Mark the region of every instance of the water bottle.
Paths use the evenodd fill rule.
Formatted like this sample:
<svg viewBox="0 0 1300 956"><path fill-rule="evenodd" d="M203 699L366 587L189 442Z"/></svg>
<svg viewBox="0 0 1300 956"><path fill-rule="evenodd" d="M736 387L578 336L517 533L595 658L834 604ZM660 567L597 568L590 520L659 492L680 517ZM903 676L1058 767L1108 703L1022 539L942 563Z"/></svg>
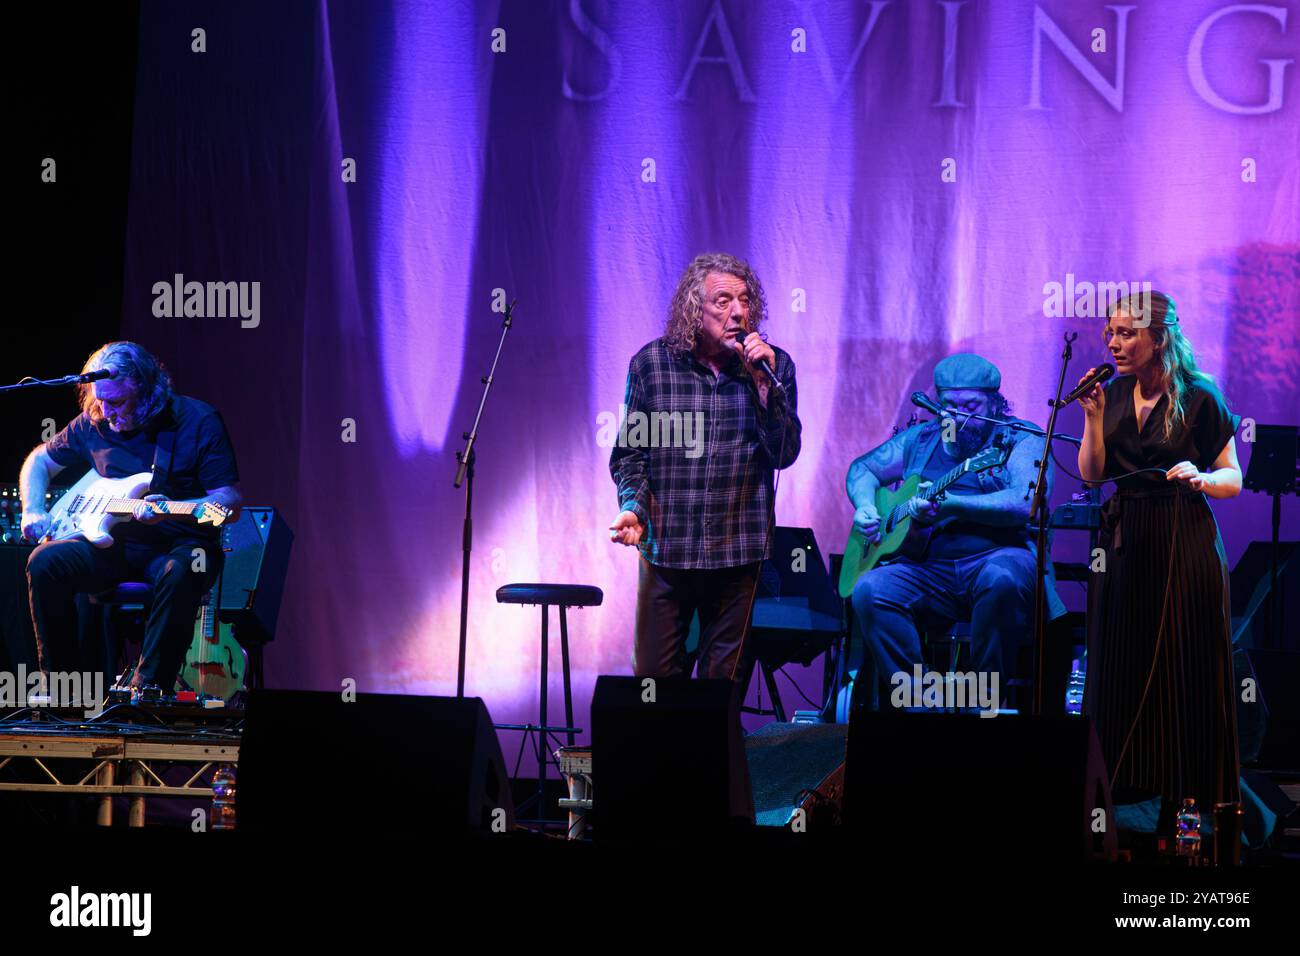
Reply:
<svg viewBox="0 0 1300 956"><path fill-rule="evenodd" d="M236 813L235 809L236 783L234 768L229 764L220 764L214 774L212 784L213 796L211 812L211 830L229 830L235 828Z"/></svg>
<svg viewBox="0 0 1300 956"><path fill-rule="evenodd" d="M1193 798L1187 796L1183 801L1176 820L1176 855L1195 861L1199 859L1201 842L1200 827L1200 813Z"/></svg>
<svg viewBox="0 0 1300 956"><path fill-rule="evenodd" d="M1075 659L1072 663L1072 669L1069 679L1066 696L1066 713L1070 715L1081 716L1083 705L1086 675L1079 660Z"/></svg>

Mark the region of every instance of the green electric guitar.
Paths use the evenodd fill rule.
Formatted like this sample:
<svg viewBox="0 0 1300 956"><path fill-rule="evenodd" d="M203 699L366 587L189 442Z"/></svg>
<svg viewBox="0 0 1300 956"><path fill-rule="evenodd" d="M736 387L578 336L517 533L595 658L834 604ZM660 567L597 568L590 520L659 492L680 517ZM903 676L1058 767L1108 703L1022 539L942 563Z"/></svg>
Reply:
<svg viewBox="0 0 1300 956"><path fill-rule="evenodd" d="M927 501L941 501L947 488L966 474L980 472L1002 465L1009 456L1009 450L995 445L964 461L932 483L928 489L918 494L918 489L923 479L919 474L909 477L895 491L885 487L878 489L876 499L877 512L881 515L880 541L873 544L855 529L851 529L845 548L839 581L839 595L849 599L859 578L883 561L897 554L918 558L924 553L933 527L917 524L908 512L907 503L915 496Z"/></svg>

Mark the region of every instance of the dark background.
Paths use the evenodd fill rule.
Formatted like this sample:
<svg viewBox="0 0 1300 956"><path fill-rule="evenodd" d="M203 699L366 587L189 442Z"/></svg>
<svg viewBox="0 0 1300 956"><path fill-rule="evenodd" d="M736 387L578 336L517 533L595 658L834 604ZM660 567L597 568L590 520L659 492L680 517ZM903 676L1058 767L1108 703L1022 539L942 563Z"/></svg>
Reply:
<svg viewBox="0 0 1300 956"><path fill-rule="evenodd" d="M18 15L11 37L23 50L21 74L6 84L17 91L18 133L7 153L19 168L9 171L17 199L16 243L11 247L12 313L6 337L15 346L0 350L0 382L8 384L28 375L44 379L79 371L86 357L103 342L116 338L120 324L138 23L138 3L114 3L101 8L89 7L65 18L26 11ZM74 390L62 387L57 393L39 389L3 396L4 431L0 451L0 481L14 481L23 458L41 439L41 420L52 416L60 427L77 412ZM48 156L57 161L57 183L41 182L41 162Z"/></svg>
<svg viewBox="0 0 1300 956"><path fill-rule="evenodd" d="M9 256L11 310L0 352L0 383L11 384L24 377L53 378L80 371L85 359L101 344L119 337L139 16L138 2L78 8L64 17L28 8L8 15L15 57L7 58L7 89L15 90L16 134L6 152L16 211ZM22 460L42 438L43 419L52 418L59 429L78 412L73 387L32 389L0 396L0 484L16 484ZM0 589L0 665L9 670L19 659L31 663L35 652L22 638L30 632L22 587L8 583L22 575L29 547L0 545L0 569L6 585ZM42 182L42 164L47 156L57 161L57 182Z"/></svg>

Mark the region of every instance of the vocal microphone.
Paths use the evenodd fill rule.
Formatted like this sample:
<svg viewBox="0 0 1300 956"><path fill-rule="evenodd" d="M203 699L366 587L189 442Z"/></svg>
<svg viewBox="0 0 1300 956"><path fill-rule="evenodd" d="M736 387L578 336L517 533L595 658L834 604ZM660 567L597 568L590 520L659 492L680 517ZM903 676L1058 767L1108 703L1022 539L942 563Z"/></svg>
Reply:
<svg viewBox="0 0 1300 956"><path fill-rule="evenodd" d="M85 384L104 379L113 378L117 375L113 369L105 368L86 373L69 375L61 378L49 380L41 383L47 385L74 385Z"/></svg>
<svg viewBox="0 0 1300 956"><path fill-rule="evenodd" d="M923 409L940 418L946 417L950 417L948 413L935 402L931 398L923 392L917 391L912 393L910 399L912 403L918 407Z"/></svg>
<svg viewBox="0 0 1300 956"><path fill-rule="evenodd" d="M1062 408L1077 400L1081 396L1088 393L1094 386L1109 379L1115 372L1115 366L1107 363L1096 368L1093 374L1089 376L1064 398L1055 404L1058 408Z"/></svg>
<svg viewBox="0 0 1300 956"><path fill-rule="evenodd" d="M767 375L769 379L777 389L783 392L785 391L785 387L778 378L768 362L764 359L759 359L756 365ZM740 353L743 361L743 345L740 338L732 339L736 344L737 349Z"/></svg>

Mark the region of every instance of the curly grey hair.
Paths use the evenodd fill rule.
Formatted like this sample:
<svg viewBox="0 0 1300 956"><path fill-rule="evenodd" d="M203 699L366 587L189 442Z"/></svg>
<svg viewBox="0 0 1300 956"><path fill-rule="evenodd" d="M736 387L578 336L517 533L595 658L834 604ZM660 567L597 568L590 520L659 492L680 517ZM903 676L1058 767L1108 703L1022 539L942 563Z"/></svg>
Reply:
<svg viewBox="0 0 1300 956"><path fill-rule="evenodd" d="M761 283L749 265L736 257L725 253L705 253L694 258L680 278L669 308L664 338L670 351L680 354L694 349L702 324L702 311L705 278L711 273L722 273L737 277L745 283L750 302L750 331L758 331L766 316L766 299Z"/></svg>

